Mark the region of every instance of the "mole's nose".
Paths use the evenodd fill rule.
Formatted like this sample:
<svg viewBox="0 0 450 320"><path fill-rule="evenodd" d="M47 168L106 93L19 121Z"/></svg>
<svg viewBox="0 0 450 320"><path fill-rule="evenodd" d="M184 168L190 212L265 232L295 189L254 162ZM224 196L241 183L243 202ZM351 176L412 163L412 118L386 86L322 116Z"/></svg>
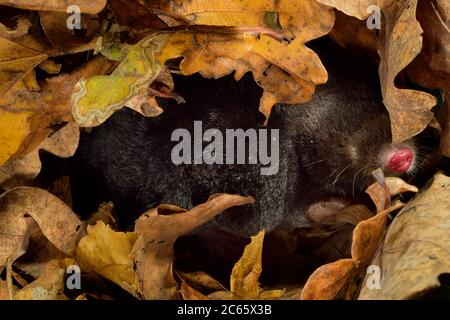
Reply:
<svg viewBox="0 0 450 320"><path fill-rule="evenodd" d="M391 153L388 158L387 163L385 167L394 172L399 173L405 173L410 170L411 167L414 159L414 155L413 151L409 148L405 147L397 150Z"/></svg>

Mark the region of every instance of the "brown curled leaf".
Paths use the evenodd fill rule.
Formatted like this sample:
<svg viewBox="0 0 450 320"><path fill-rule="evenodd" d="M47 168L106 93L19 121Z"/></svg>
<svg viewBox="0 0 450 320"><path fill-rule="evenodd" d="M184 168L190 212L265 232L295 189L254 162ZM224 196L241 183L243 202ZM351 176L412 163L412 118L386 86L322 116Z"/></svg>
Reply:
<svg viewBox="0 0 450 320"><path fill-rule="evenodd" d="M188 233L203 224L230 207L253 203L253 198L226 194L221 194L210 198L206 203L199 205L188 211L172 205L162 205L145 213L136 221L135 230L140 236L133 248L132 256L136 265L136 271L139 277L140 291L142 292L144 299L171 299L176 290L177 284L173 276L172 269L173 253L173 245L178 237Z"/></svg>
<svg viewBox="0 0 450 320"><path fill-rule="evenodd" d="M355 265L352 259L343 259L332 263L321 266L310 276L301 293L300 298L302 300L332 300L346 284L355 269Z"/></svg>
<svg viewBox="0 0 450 320"><path fill-rule="evenodd" d="M0 270L6 266L8 260L13 262L25 252L27 248L30 235L33 231L39 228L47 239L57 248L68 256L74 256L76 247L80 239L84 236L85 232L81 222L69 207L59 199L44 190L31 187L20 187L9 190L0 196L0 248Z"/></svg>
<svg viewBox="0 0 450 320"><path fill-rule="evenodd" d="M416 14L417 0L407 0L403 1L395 1L382 12L385 19L380 35L379 52L381 60L379 68L379 72L383 97L383 101L388 110L391 119L392 139L394 143L403 141L421 132L429 124L433 117L433 113L429 110L436 104L435 98L431 95L424 92L408 89L400 89L396 87L395 82L396 77L419 53L422 47L422 30L419 23L416 19Z"/></svg>

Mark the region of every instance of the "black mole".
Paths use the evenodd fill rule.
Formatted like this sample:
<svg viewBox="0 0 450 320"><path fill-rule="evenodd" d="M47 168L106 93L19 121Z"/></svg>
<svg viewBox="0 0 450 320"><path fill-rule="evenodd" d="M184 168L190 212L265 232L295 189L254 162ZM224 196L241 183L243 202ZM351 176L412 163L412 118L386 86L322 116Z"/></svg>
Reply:
<svg viewBox="0 0 450 320"><path fill-rule="evenodd" d="M355 198L372 182L371 171L379 167L384 168L387 175L408 173L414 171L416 158L414 145L410 142L397 145L391 144L391 138L389 117L382 103L376 70L336 47L321 43L313 45L329 73L329 83L318 86L313 101L302 105L278 105L273 109L266 128L262 124L264 120L258 109L262 90L249 74L237 82L230 76L215 80L207 80L197 75L189 77L175 76L175 91L186 99L186 104L178 105L170 99L160 100L165 112L156 118L146 118L127 108L117 112L104 124L83 135L75 158L81 170L77 178L85 181L81 186L90 193L104 192L113 201L123 224L129 224L143 212L162 203L170 203L188 209L207 200L210 195L217 193L252 195L256 200L255 204L230 209L212 221L223 229L239 235L250 236L262 229L270 231L280 227L301 227L309 224L305 214L310 206L330 196ZM194 121L201 121L202 130L217 129L225 138L227 129L267 129L269 140L271 130L278 129L278 152L276 174L262 174L261 169L269 167L261 162L240 164L204 164L175 164L172 156L173 148L180 143L171 139L175 129L186 129L194 137ZM199 146L203 149L210 143L205 141ZM224 145L223 156L225 160L227 149ZM236 153L231 159L237 160Z"/></svg>

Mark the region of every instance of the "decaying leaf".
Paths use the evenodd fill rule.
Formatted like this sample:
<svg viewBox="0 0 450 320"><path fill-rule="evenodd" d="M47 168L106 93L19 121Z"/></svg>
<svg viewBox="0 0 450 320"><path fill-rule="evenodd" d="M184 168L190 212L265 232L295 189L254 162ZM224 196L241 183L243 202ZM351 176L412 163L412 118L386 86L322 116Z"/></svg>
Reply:
<svg viewBox="0 0 450 320"><path fill-rule="evenodd" d="M378 182L372 184L366 189L366 193L369 195L376 206L377 212L381 212L391 204L386 201L389 201L391 197L401 193L408 192L418 192L418 188L414 186L407 183L400 178L396 177L384 177L384 185Z"/></svg>
<svg viewBox="0 0 450 320"><path fill-rule="evenodd" d="M450 198L450 178L442 174L438 173L400 212L389 227L382 245L370 264L381 267L381 288L377 290L371 290L363 285L358 299L407 299L414 298L423 293L439 286L438 275L450 272L450 255L448 251L450 244L449 232Z"/></svg>
<svg viewBox="0 0 450 320"><path fill-rule="evenodd" d="M230 207L253 203L253 198L234 195L222 194L211 197L209 201L203 204L199 205L188 211L175 206L162 205L142 215L136 222L135 230L140 236L133 248L133 258L136 265L136 269L139 279L140 290L145 299L168 299L172 297L176 290L177 284L172 274L173 245L178 237L182 235L190 232Z"/></svg>
<svg viewBox="0 0 450 320"><path fill-rule="evenodd" d="M33 109L29 106L22 112L12 112L10 105L14 105L14 110L18 110L14 103L14 97L6 98L7 103L2 103L6 96L10 96L12 92L22 89L38 90L39 88L35 78L34 68L47 58L47 54L37 51L4 38L0 37L0 137L0 166L15 153L16 153L21 143L27 136L30 130L30 120ZM14 59L10 56L14 51Z"/></svg>
<svg viewBox="0 0 450 320"><path fill-rule="evenodd" d="M359 223L354 230L351 251L352 259L343 259L319 267L308 279L300 295L300 299L311 300L326 300L335 299L338 295L346 297L346 295L340 291L345 289L349 279L353 279L361 270L373 256L383 236L385 226L387 219L387 215L391 212L400 208L405 204L398 203L367 220L365 220Z"/></svg>
<svg viewBox="0 0 450 320"><path fill-rule="evenodd" d="M407 0L403 1L395 1L383 11L385 19L380 37L379 52L381 60L379 68L379 72L383 97L383 101L390 114L392 134L394 143L400 142L409 138L421 132L433 118L433 114L430 110L436 103L435 99L432 95L422 92L409 89L400 89L395 86L395 78L414 58L420 52L422 44L422 30L419 23L416 19L416 14L417 0Z"/></svg>
<svg viewBox="0 0 450 320"><path fill-rule="evenodd" d="M378 214L371 218L361 222L357 225L353 232L353 239L351 253L354 262L356 266L367 264L373 256L380 243L381 240L384 234L384 230L386 225L388 214L404 206L404 203L398 202L387 209L378 213Z"/></svg>
<svg viewBox="0 0 450 320"><path fill-rule="evenodd" d="M76 121L82 126L96 126L102 123L113 114L113 112L123 107L130 99L139 94L141 89L147 88L158 76L161 70L161 66L154 61L155 52L167 41L167 35L162 37L152 36L143 40L131 48L125 58L110 76L96 76L89 79L83 79L77 83L76 89L72 97L73 115Z"/></svg>
<svg viewBox="0 0 450 320"><path fill-rule="evenodd" d="M57 248L68 256L74 256L76 247L79 241L85 232L81 222L68 206L56 197L41 189L30 187L18 187L3 193L0 197L0 242L2 249L0 252L0 271L6 266L8 261L13 262L25 252L28 246L28 241L31 234L39 228L48 240Z"/></svg>
<svg viewBox="0 0 450 320"><path fill-rule="evenodd" d="M332 300L346 284L348 279L351 275L355 268L355 265L352 259L342 259L333 263L327 264L319 268L310 276L301 293L300 298L302 300Z"/></svg>

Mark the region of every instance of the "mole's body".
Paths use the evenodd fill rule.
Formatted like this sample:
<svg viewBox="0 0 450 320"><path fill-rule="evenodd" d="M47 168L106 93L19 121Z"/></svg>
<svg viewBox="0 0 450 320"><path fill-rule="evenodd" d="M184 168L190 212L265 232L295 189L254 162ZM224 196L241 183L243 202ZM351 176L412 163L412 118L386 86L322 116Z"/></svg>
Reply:
<svg viewBox="0 0 450 320"><path fill-rule="evenodd" d="M145 118L130 110L122 110L113 115L106 123L83 136L77 156L84 175L101 182L108 195L112 199L121 218L131 221L148 209L163 203L170 203L188 209L207 200L210 195L217 193L252 195L256 200L255 204L232 209L216 218L214 222L224 229L242 235L252 235L263 229L269 231L281 226L300 227L308 225L306 212L311 205L329 196L356 197L371 181L370 172L380 166L390 173L401 174L413 170L415 158L414 147L406 145L391 145L389 117L382 104L375 70L365 69L351 59L338 52L335 56L319 54L329 74L328 84L318 87L314 98L310 103L296 106L279 105L274 108L266 128L262 126L264 118L257 112L262 91L248 75L237 83L231 76L214 81L197 76L176 78L176 92L182 95L187 103L179 105L170 100L162 101L165 112L157 118ZM261 169L269 167L258 161L254 164L204 164L175 164L172 157L173 149L180 141L172 141L172 134L177 129L186 128L194 139L194 121L202 121L202 133L210 129L217 129L226 137L226 129L267 129L269 139L271 130L278 129L278 146L279 163L276 174L263 175ZM211 142L203 142L202 150ZM224 145L224 160L227 151Z"/></svg>

